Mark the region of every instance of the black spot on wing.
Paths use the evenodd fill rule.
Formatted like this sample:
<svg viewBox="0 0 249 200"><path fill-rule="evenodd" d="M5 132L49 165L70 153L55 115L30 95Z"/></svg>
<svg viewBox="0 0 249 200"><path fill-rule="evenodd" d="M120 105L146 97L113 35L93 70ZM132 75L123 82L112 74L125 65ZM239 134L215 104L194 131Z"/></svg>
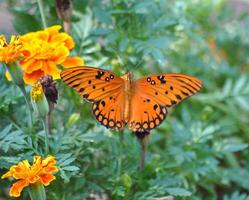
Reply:
<svg viewBox="0 0 249 200"><path fill-rule="evenodd" d="M178 100L182 100L182 97L179 95L175 95Z"/></svg>
<svg viewBox="0 0 249 200"><path fill-rule="evenodd" d="M158 106L156 103L153 107L154 111L155 110L159 107Z"/></svg>
<svg viewBox="0 0 249 200"><path fill-rule="evenodd" d="M98 71L97 73L99 73L95 76L96 78L97 79L101 79L101 77L106 73L102 71Z"/></svg>
<svg viewBox="0 0 249 200"><path fill-rule="evenodd" d="M84 94L82 97L87 99L89 96L89 94Z"/></svg>
<svg viewBox="0 0 249 200"><path fill-rule="evenodd" d="M105 105L105 101L101 101L102 106L105 107L106 103Z"/></svg>
<svg viewBox="0 0 249 200"><path fill-rule="evenodd" d="M157 78L160 82L161 84L165 84L166 83L165 76L161 75L159 76L157 76Z"/></svg>

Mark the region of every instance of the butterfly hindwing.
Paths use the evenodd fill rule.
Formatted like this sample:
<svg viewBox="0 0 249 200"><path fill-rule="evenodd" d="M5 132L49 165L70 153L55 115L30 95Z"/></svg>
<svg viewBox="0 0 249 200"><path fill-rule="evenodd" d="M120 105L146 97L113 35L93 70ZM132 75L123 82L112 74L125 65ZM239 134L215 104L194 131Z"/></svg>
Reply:
<svg viewBox="0 0 249 200"><path fill-rule="evenodd" d="M135 93L132 99L131 105L132 109L129 124L129 129L130 129L134 132L142 132L149 131L155 128L160 125L167 115L167 110L166 106L163 106L159 104L149 97L141 92L136 92L138 93Z"/></svg>
<svg viewBox="0 0 249 200"><path fill-rule="evenodd" d="M109 96L102 99L96 102L94 102L92 107L95 118L104 126L108 128L119 130L122 130L125 126L126 124L124 118L124 110L123 112L124 104L124 93L125 92L121 91L119 92L113 93Z"/></svg>
<svg viewBox="0 0 249 200"><path fill-rule="evenodd" d="M81 67L75 67L66 69L61 72L61 78L68 86L72 88L79 93L82 97L91 102L99 101L99 100L104 98L108 96L114 92L114 93L121 90L124 84L124 81L117 75L107 70L91 67L83 66L79 66Z"/></svg>

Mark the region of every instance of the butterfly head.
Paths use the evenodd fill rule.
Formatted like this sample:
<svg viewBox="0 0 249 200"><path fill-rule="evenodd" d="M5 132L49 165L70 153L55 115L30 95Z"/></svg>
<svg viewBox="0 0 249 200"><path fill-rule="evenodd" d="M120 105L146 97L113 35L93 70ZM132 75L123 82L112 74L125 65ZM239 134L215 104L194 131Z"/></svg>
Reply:
<svg viewBox="0 0 249 200"><path fill-rule="evenodd" d="M133 78L133 73L129 71L127 73L120 77L126 81L131 82L132 82Z"/></svg>

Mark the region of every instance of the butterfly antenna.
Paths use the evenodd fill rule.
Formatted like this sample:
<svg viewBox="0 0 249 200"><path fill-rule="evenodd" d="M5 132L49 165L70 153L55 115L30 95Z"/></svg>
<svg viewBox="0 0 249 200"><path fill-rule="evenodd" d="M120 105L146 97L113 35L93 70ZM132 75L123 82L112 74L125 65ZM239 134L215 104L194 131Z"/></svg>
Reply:
<svg viewBox="0 0 249 200"><path fill-rule="evenodd" d="M110 47L115 50L116 54L116 56L118 60L122 67L124 66L124 64L121 53L120 53L119 49L113 46L114 47Z"/></svg>
<svg viewBox="0 0 249 200"><path fill-rule="evenodd" d="M135 68L139 67L142 63L143 61L144 56L135 64Z"/></svg>

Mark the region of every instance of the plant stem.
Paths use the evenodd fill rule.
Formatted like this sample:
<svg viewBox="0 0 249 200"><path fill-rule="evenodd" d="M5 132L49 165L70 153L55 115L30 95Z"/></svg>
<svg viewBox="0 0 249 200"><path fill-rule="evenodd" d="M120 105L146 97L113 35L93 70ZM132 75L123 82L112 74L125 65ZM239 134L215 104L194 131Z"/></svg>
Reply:
<svg viewBox="0 0 249 200"><path fill-rule="evenodd" d="M147 142L146 140L148 136L143 137L145 138L138 138L138 142L139 142L141 148L140 155L140 171L143 171L144 170L145 160L146 153L147 147Z"/></svg>
<svg viewBox="0 0 249 200"><path fill-rule="evenodd" d="M48 137L48 128L45 117L44 119L42 119L43 126L45 133L45 150L47 156L49 152Z"/></svg>
<svg viewBox="0 0 249 200"><path fill-rule="evenodd" d="M49 107L49 111L47 115L47 122L48 132L51 136L52 132L52 111L54 108L54 104L52 102L48 101Z"/></svg>
<svg viewBox="0 0 249 200"><path fill-rule="evenodd" d="M27 96L26 93L25 88L22 84L22 86L19 85L18 87L19 87L24 97L26 104L28 108L28 113L29 117L28 124L29 129L31 132L32 124L33 124L32 119L32 107L30 101L29 101Z"/></svg>
<svg viewBox="0 0 249 200"><path fill-rule="evenodd" d="M17 123L15 119L13 119L13 116L9 116L6 114L4 114L0 113L0 116L7 119L9 121L15 126L17 130L22 131L22 129L18 123Z"/></svg>
<svg viewBox="0 0 249 200"><path fill-rule="evenodd" d="M47 26L46 20L45 17L44 9L42 0L37 0L38 6L40 11L43 27L44 28L48 27Z"/></svg>

